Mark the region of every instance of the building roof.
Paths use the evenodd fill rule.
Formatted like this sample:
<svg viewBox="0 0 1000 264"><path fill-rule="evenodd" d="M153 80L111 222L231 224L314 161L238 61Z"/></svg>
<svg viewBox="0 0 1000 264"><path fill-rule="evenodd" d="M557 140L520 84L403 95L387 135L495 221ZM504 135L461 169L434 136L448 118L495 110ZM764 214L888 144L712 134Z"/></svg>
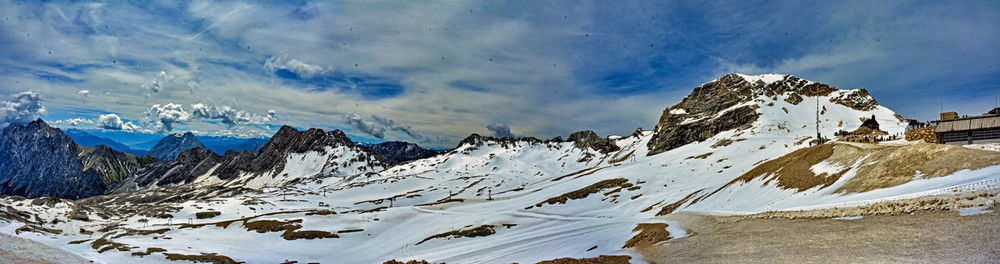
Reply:
<svg viewBox="0 0 1000 264"><path fill-rule="evenodd" d="M957 131L961 131L996 128L1000 128L1000 116L992 115L987 115L985 116L979 116L963 118L952 120L943 120L937 121L938 125L934 132L939 133Z"/></svg>

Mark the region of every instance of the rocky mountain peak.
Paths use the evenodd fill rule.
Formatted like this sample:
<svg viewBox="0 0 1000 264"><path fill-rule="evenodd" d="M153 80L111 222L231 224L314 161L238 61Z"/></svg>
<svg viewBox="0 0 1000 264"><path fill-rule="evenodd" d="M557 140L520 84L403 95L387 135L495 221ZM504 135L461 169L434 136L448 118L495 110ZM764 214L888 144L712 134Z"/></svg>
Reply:
<svg viewBox="0 0 1000 264"><path fill-rule="evenodd" d="M286 125L281 127L261 149L260 153L270 152L285 153L302 153L308 151L316 151L325 152L326 147L344 146L353 147L354 143L346 135L342 130L334 130L327 132L321 129L311 128L304 131L300 131L292 127Z"/></svg>
<svg viewBox="0 0 1000 264"><path fill-rule="evenodd" d="M183 151L194 148L207 149L197 138L192 132L187 132L182 134L174 134L166 136L150 149L148 155L155 157L161 160L172 160Z"/></svg>
<svg viewBox="0 0 1000 264"><path fill-rule="evenodd" d="M85 172L77 156L80 152L79 146L68 136L59 129L50 126L40 119L25 124L10 124L0 132L0 189L0 193L10 195L19 195L29 197L52 196L63 198L76 199L103 193L105 186L98 172L91 170Z"/></svg>
<svg viewBox="0 0 1000 264"><path fill-rule="evenodd" d="M878 103L864 89L842 90L832 86L799 78L795 76L779 74L749 75L731 73L697 87L679 103L664 110L654 130L654 136L647 145L652 155L682 146L692 142L705 140L723 131L751 126L759 117L758 108L762 107L757 99L783 97L785 102L796 105L804 101L806 97L820 97L830 102L846 106L858 111L868 111L878 107Z"/></svg>

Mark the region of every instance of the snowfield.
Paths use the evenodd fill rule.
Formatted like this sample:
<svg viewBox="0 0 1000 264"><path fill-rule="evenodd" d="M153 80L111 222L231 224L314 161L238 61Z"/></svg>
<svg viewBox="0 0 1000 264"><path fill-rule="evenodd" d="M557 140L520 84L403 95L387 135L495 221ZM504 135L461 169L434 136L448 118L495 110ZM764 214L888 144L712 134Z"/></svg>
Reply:
<svg viewBox="0 0 1000 264"><path fill-rule="evenodd" d="M651 131L625 137L612 137L621 150L606 154L574 147L572 142L550 143L484 141L481 146L463 145L446 154L399 165L374 173L355 172L359 164L349 164L350 149L328 149L326 157L315 152L288 155L283 171L261 176L248 175L238 181L249 191L177 201L161 199L155 208L164 208L173 217L159 218L134 214L101 213L101 208L92 208L86 221L67 219L85 201L64 201L52 206L31 205L33 201L4 197L0 212L26 212L42 220L40 226L61 232L16 231L26 223L0 219L0 232L36 241L98 263L169 262L167 254L134 255L155 247L168 253L192 256L212 253L249 263L278 263L287 261L333 263L381 263L390 259L456 263L528 263L564 257L595 257L601 255L630 255L633 263L645 263L641 255L623 245L639 232L633 230L639 223L666 223L671 238L689 236L682 226L662 218L663 213L692 212L726 215L750 214L767 211L838 207L945 193L995 189L1000 187L1000 165L974 170L961 170L949 176L915 179L896 186L858 193L834 193L856 175L860 163L848 166L826 161L807 167L814 174L846 172L833 184L803 190L785 188L763 178L729 184L758 165L807 147L816 134L817 100L820 108L821 129L826 138L839 129L852 130L873 114L889 134L902 134L906 125L893 111L880 106L870 111L858 111L829 101L837 92L822 98L807 97L797 105L763 96L753 101L761 115L751 128L723 132L710 139L647 157ZM194 183L202 188L242 187L207 178ZM328 234L323 238L288 238L302 230ZM160 194L171 190L147 190L146 195L183 196L183 192ZM109 202L126 209L140 204L122 199ZM219 212L218 216L198 220L198 212ZM122 245L109 247L95 242L102 238ZM271 224L272 230L252 229L255 224ZM751 78L769 82L778 77L764 75ZM333 160L339 165L335 172L329 165ZM967 214L980 213L970 208Z"/></svg>

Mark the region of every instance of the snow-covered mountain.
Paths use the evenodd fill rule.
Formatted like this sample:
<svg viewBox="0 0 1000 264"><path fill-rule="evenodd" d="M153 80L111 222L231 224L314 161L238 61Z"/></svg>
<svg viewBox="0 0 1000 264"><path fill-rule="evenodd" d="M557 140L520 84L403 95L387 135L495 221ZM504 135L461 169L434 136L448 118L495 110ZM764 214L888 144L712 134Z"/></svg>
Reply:
<svg viewBox="0 0 1000 264"><path fill-rule="evenodd" d="M169 182L153 189L138 183L138 191L41 205L5 197L0 232L15 234L101 262L167 262L174 259L199 259L208 261L362 263L379 263L392 259L455 263L528 263L565 257L630 256L633 264L645 262L633 245L692 235L681 224L664 217L682 212L736 215L773 211L853 206L938 194L1000 189L1000 153L924 143L897 141L877 145L839 142L810 146L817 133L817 113L820 133L829 138L836 130L853 130L872 114L888 134L902 133L906 125L896 113L882 106L862 90L843 90L786 75L730 75L702 85L678 105L666 109L655 131L637 130L633 135L601 137L590 131L575 132L566 139L498 138L471 135L447 153L388 167L382 157L356 146L339 131L305 130L282 127L258 154L230 152L223 156L189 150L159 172L144 173L159 183L168 179L155 176L184 172L180 182ZM90 221L67 220L66 215L81 215ZM644 233L651 230L668 236L652 236Z"/></svg>
<svg viewBox="0 0 1000 264"><path fill-rule="evenodd" d="M818 132L828 138L839 129L853 130L863 122L862 117L874 116L890 134L901 134L905 128L905 120L898 114L882 106L863 89L843 90L824 84L801 79L791 75L770 74L751 76L733 73L701 85L679 103L664 110L649 146L653 154L677 148L693 142L706 140L724 131L748 128L764 117L763 124L774 125L776 130L784 130L790 133L812 128L812 137ZM817 117L820 124L817 132Z"/></svg>

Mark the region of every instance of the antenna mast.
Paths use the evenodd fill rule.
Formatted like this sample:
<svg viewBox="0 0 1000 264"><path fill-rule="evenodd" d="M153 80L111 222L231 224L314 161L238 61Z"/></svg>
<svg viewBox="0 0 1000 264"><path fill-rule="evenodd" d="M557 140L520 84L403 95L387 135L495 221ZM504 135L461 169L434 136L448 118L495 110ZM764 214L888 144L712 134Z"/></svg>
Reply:
<svg viewBox="0 0 1000 264"><path fill-rule="evenodd" d="M819 96L816 96L816 127L817 139L822 145L823 141L820 132L820 124L819 117L820 113L819 106Z"/></svg>

